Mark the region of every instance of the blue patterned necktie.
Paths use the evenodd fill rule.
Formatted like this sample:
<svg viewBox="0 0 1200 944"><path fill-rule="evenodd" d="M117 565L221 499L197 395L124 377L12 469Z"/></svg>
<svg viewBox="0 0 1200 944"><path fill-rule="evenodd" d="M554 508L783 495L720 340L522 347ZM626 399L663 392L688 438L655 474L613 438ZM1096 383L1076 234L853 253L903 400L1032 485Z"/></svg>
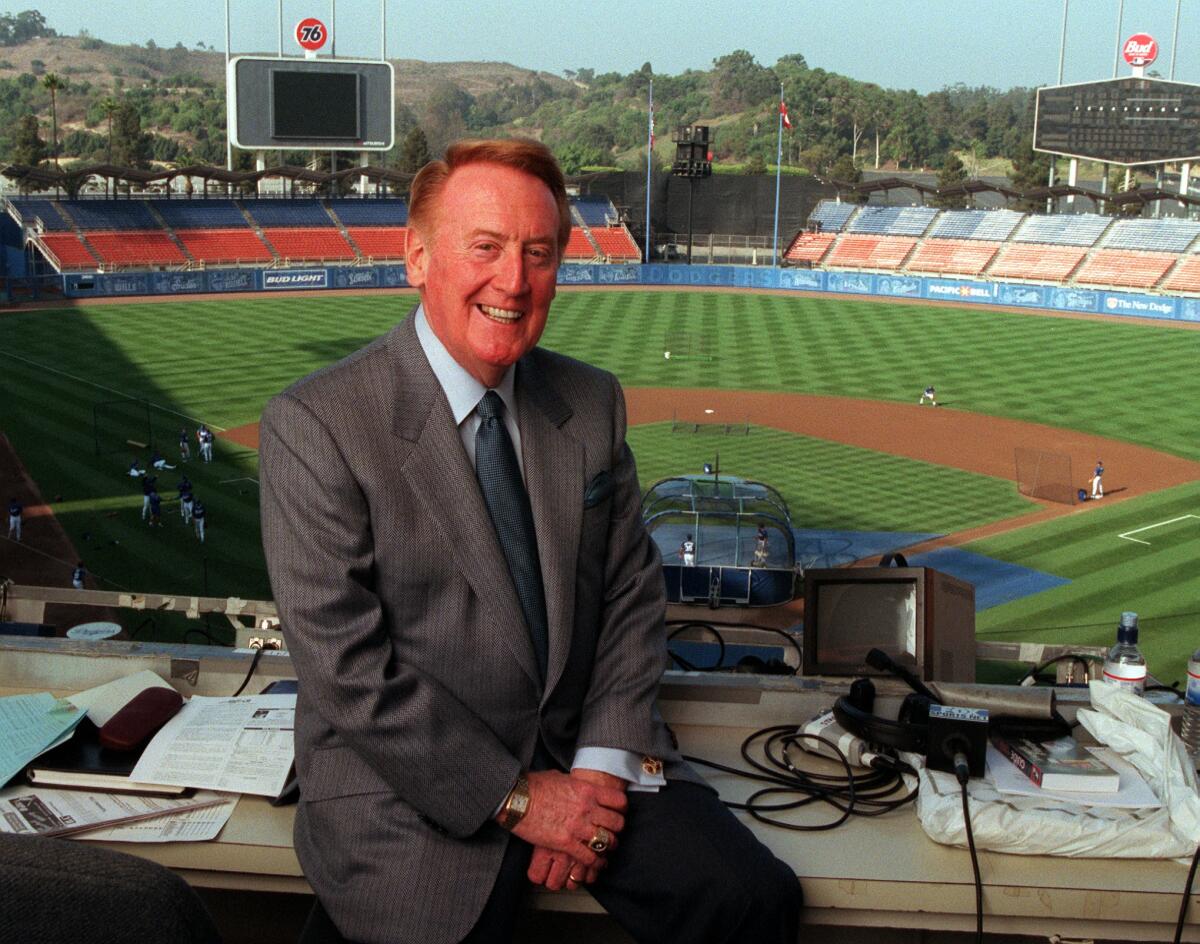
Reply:
<svg viewBox="0 0 1200 944"><path fill-rule="evenodd" d="M548 628L542 579L532 512L513 445L503 420L504 402L495 391L489 390L475 407L481 421L475 439L476 474L517 593L534 648L543 682L546 674L548 655Z"/></svg>

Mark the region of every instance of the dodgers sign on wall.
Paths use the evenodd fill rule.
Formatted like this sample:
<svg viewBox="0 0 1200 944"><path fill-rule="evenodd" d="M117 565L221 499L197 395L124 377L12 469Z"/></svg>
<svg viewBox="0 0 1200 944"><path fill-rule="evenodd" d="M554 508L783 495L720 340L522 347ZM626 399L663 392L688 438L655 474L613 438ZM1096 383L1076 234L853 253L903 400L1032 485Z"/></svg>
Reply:
<svg viewBox="0 0 1200 944"><path fill-rule="evenodd" d="M315 52L321 49L326 43L328 39L328 29L322 21L314 17L308 17L298 22L295 29L295 38L298 44L307 51Z"/></svg>

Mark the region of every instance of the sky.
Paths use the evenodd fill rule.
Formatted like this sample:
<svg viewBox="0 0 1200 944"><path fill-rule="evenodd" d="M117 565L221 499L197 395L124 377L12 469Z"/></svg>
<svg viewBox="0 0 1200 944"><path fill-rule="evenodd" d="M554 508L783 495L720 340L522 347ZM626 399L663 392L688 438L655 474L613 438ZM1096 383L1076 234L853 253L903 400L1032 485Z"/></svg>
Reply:
<svg viewBox="0 0 1200 944"><path fill-rule="evenodd" d="M800 52L810 65L888 87L928 92L959 83L1003 88L1056 84L1064 0L759 0L755 2L700 0L594 0L590 4L558 0L425 0L281 0L285 55L301 54L291 34L297 21L313 15L333 26L338 56L379 57L381 11L386 7L388 58L436 61L498 61L559 74L568 69L590 68L598 72L632 72L648 61L660 75L710 68L715 57L746 48L766 67L784 55ZM209 0L0 0L0 14L36 8L58 32L75 36L82 30L108 42L195 46L198 42L225 49L225 1ZM1157 38L1161 54L1153 68L1169 77L1176 0L1069 0L1063 82L1090 81L1112 77L1118 39L1143 31ZM278 52L280 0L229 0L233 53ZM1176 80L1200 83L1200 2L1186 0L1180 16ZM1122 60L1119 75L1130 73Z"/></svg>

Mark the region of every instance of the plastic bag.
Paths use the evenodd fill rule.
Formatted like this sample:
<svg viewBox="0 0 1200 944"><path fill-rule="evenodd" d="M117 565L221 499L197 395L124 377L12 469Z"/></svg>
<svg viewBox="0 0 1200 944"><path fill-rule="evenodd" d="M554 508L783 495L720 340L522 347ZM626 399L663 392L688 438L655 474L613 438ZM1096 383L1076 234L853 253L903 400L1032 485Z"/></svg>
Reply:
<svg viewBox="0 0 1200 944"><path fill-rule="evenodd" d="M1200 843L1200 798L1195 774L1182 741L1171 731L1169 713L1142 698L1099 681L1090 683L1091 709L1080 709L1076 717L1097 741L1108 746L1136 767L1165 805L1153 810L1084 806L1054 797L1030 797L999 793L988 781L970 780L968 791L972 827L976 848L1019 854L1115 858L1188 858ZM926 834L942 844L966 846L960 786L951 774L926 770L922 763L919 770L920 788L915 809Z"/></svg>

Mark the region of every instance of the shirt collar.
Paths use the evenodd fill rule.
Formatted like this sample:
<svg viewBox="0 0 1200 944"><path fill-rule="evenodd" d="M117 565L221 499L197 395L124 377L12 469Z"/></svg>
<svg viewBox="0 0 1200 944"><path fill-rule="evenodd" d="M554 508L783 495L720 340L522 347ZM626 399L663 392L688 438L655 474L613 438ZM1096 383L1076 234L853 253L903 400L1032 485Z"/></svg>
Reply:
<svg viewBox="0 0 1200 944"><path fill-rule="evenodd" d="M415 328L418 339L438 382L448 399L456 424L460 425L469 416L488 389L455 360L429 325L422 306L418 306L415 318ZM506 410L515 417L516 405L514 390L514 370L511 365L505 372L500 383L494 388L504 402Z"/></svg>

